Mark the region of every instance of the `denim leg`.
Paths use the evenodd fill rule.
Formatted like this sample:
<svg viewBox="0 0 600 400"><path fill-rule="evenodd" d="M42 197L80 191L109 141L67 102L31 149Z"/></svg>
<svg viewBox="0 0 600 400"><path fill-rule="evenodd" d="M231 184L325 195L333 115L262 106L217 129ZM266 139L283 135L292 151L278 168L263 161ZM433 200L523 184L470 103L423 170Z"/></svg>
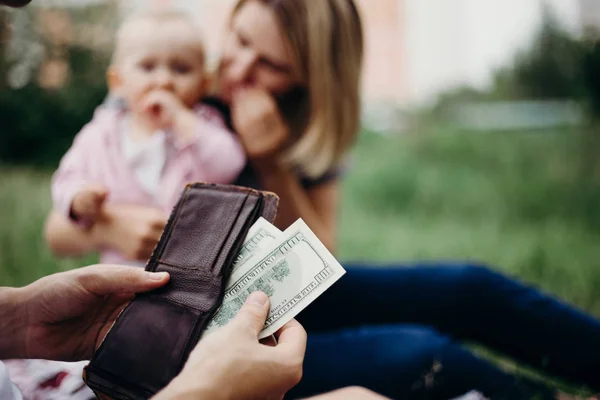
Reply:
<svg viewBox="0 0 600 400"><path fill-rule="evenodd" d="M391 325L341 330L334 332L311 333L308 340L303 379L286 397L292 399L305 397L353 385L363 386L383 395L396 399L447 399L461 395L475 389L492 399L554 399L553 393L544 387L517 378L505 373L486 361L477 357L448 338L429 328L415 325Z"/></svg>
<svg viewBox="0 0 600 400"><path fill-rule="evenodd" d="M600 321L534 288L477 265L450 264L439 266L380 266L376 268L346 265L347 274L297 317L309 332L355 327L408 323L430 326L456 339L476 341L494 350L560 378L587 385L594 390L600 390Z"/></svg>

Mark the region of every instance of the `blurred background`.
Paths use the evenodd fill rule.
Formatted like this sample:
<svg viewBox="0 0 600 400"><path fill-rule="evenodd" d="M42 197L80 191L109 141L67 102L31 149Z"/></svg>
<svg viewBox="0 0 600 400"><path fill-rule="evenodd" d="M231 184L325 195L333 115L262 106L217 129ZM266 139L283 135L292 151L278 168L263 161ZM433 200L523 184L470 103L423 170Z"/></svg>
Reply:
<svg viewBox="0 0 600 400"><path fill-rule="evenodd" d="M600 27L600 3L596 0L358 0L366 32L363 125L344 183L344 194L341 213L339 259L343 261L406 262L445 260L474 260L527 281L600 316L600 48L595 43ZM51 256L42 239L44 219L50 207L49 178L74 137L106 95L105 72L112 45L113 34L124 14L157 2L184 8L199 18L209 45L211 63L218 59L218 47L233 0L152 1L148 0L43 0L19 10L0 9L0 281L0 285L23 285L49 273L94 262L96 258L57 260Z"/></svg>

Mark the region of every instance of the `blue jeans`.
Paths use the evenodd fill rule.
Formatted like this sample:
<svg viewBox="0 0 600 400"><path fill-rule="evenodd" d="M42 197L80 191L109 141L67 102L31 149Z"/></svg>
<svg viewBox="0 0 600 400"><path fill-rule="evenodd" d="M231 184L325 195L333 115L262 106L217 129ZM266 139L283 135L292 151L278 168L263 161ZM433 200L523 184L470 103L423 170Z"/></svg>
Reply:
<svg viewBox="0 0 600 400"><path fill-rule="evenodd" d="M285 398L298 398L352 385L360 385L392 398L407 399L447 399L475 389L492 399L509 399L554 398L553 392L541 384L503 372L493 364L478 357L459 344L456 340L476 342L552 376L600 390L600 322L568 305L525 285L485 268L467 265L423 266L382 266L374 268L346 264L347 274L297 317L309 334L303 380Z"/></svg>

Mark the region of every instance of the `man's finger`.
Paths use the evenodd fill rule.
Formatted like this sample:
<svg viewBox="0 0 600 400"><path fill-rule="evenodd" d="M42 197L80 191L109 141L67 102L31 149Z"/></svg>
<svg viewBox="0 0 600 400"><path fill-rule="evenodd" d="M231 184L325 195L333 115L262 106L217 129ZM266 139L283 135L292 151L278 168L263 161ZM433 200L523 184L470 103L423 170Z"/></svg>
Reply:
<svg viewBox="0 0 600 400"><path fill-rule="evenodd" d="M148 291L165 285L169 279L168 273L164 272L159 272L155 273L146 271L140 268L117 265L96 265L76 270L79 274L78 280L85 289L97 295L104 295L118 293L135 293Z"/></svg>
<svg viewBox="0 0 600 400"><path fill-rule="evenodd" d="M307 334L305 330L297 320L293 319L280 328L275 335L278 343L276 348L279 351L287 352L289 356L304 358L305 350L306 350Z"/></svg>
<svg viewBox="0 0 600 400"><path fill-rule="evenodd" d="M258 291L250 294L232 322L241 326L248 328L258 336L258 333L262 330L268 314L269 306L269 300L267 295L262 292Z"/></svg>

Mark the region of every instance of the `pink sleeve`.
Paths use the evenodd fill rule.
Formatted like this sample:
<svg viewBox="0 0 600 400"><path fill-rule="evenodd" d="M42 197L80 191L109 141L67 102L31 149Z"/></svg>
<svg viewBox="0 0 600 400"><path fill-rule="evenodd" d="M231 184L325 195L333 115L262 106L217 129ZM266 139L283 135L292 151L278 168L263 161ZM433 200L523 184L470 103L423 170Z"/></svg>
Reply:
<svg viewBox="0 0 600 400"><path fill-rule="evenodd" d="M99 142L98 137L101 133L96 122L93 121L89 123L76 135L70 148L61 160L58 168L52 176L51 187L51 193L54 208L69 219L72 200L75 195L84 185L89 184L91 180L90 173L90 164L95 158L93 154L94 150L97 151Z"/></svg>
<svg viewBox="0 0 600 400"><path fill-rule="evenodd" d="M212 125L217 126L229 131L226 124L223 115L215 108L207 105L201 104L203 105L198 106L195 110L198 116L203 120L207 122Z"/></svg>
<svg viewBox="0 0 600 400"><path fill-rule="evenodd" d="M193 141L179 150L186 152L194 171L194 176L207 176L212 183L230 183L239 175L246 163L246 157L244 149L238 137L227 128L222 116L217 110L207 106L201 106L195 110L199 118L198 131Z"/></svg>

